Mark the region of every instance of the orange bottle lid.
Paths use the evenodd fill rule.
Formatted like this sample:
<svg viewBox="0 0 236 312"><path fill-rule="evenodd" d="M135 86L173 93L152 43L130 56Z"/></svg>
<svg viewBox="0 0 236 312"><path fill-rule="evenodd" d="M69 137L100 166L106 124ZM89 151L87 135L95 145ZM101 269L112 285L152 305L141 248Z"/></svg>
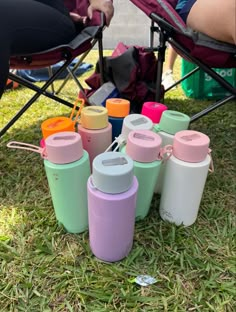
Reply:
<svg viewBox="0 0 236 312"><path fill-rule="evenodd" d="M111 98L106 100L106 107L108 111L108 116L115 117L124 117L128 115L129 115L130 109L130 102L127 100L119 98Z"/></svg>
<svg viewBox="0 0 236 312"><path fill-rule="evenodd" d="M41 125L42 135L43 133L43 138L45 139L49 136L55 133L67 131L75 131L75 123L70 118L66 117L54 117L44 121Z"/></svg>

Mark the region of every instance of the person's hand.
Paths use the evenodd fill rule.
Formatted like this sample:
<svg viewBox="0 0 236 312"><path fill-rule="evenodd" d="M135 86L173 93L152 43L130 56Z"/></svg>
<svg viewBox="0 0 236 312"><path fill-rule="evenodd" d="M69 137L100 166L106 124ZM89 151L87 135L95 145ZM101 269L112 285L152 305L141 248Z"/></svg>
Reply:
<svg viewBox="0 0 236 312"><path fill-rule="evenodd" d="M91 20L93 13L93 11L96 10L100 11L104 13L106 18L106 25L109 26L110 24L110 22L114 14L114 8L113 4L111 0L90 0L90 4L88 8L88 16Z"/></svg>
<svg viewBox="0 0 236 312"><path fill-rule="evenodd" d="M72 20L76 23L81 23L85 25L87 20L87 16L81 16L78 14L74 12L70 12L70 16Z"/></svg>

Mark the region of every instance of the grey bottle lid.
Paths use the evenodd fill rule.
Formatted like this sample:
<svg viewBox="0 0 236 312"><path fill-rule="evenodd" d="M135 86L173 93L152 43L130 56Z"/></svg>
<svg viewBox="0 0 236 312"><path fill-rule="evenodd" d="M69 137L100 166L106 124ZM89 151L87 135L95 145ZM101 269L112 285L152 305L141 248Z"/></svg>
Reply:
<svg viewBox="0 0 236 312"><path fill-rule="evenodd" d="M106 193L115 194L126 192L132 186L134 173L133 172L133 165L134 167L133 161L129 156L124 154L120 152L107 152L100 154L94 158L92 166L92 180L93 184L96 188L102 192Z"/></svg>

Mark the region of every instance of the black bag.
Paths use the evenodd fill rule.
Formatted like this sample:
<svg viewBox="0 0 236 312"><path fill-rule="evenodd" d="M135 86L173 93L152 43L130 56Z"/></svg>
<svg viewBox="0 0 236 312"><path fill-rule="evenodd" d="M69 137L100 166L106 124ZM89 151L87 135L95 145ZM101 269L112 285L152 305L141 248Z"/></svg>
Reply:
<svg viewBox="0 0 236 312"><path fill-rule="evenodd" d="M111 57L104 57L104 82L110 81L116 86L122 98L128 99L131 103L131 112L140 113L144 102L149 101L155 101L155 86L157 63L156 58L154 53L145 51L145 48L136 46L127 46L122 43L119 43L113 52ZM87 91L87 96L89 96L97 90L101 85L99 67L97 63L95 73L86 80L86 82L91 89Z"/></svg>

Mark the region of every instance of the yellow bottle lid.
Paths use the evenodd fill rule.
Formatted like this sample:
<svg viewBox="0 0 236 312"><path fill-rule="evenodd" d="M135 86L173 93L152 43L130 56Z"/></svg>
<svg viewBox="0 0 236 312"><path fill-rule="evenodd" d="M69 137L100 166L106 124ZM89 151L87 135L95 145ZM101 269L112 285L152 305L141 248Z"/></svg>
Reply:
<svg viewBox="0 0 236 312"><path fill-rule="evenodd" d="M93 130L106 128L108 125L108 109L102 106L86 106L88 107L84 107L81 111L81 114L80 123L82 127Z"/></svg>

